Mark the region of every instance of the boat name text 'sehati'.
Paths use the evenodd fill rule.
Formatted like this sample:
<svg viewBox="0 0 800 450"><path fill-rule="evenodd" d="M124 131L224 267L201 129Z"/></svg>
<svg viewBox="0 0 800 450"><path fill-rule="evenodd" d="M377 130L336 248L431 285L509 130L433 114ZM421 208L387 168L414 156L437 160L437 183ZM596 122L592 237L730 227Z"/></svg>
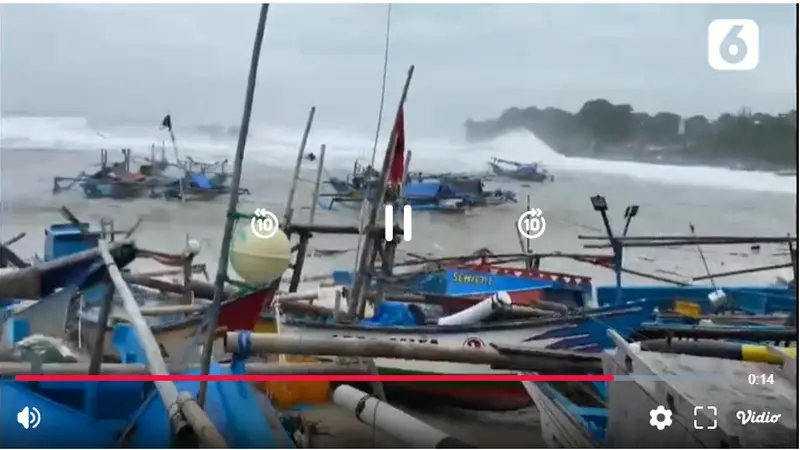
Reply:
<svg viewBox="0 0 800 450"><path fill-rule="evenodd" d="M453 279L455 282L467 284L480 285L488 285L492 284L492 278L488 276L470 274L466 273L459 273L457 272L453 274Z"/></svg>
<svg viewBox="0 0 800 450"><path fill-rule="evenodd" d="M743 411L741 410L736 413L736 417L741 423L743 425L750 423L754 424L759 423L763 424L766 423L777 423L782 415L780 414L774 414L770 412L765 412L757 413L751 410Z"/></svg>
<svg viewBox="0 0 800 450"><path fill-rule="evenodd" d="M394 342L401 342L419 344L431 344L438 345L439 343L437 339L418 338L414 338L394 337L382 338L361 336L341 335L335 334L331 336L335 339L358 339L363 340L367 339L372 340L386 340Z"/></svg>

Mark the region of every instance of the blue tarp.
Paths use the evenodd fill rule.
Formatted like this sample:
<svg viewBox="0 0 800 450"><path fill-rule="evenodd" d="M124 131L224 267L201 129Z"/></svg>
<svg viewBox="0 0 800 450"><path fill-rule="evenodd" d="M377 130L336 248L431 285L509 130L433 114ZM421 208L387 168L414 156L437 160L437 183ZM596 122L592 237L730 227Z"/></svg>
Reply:
<svg viewBox="0 0 800 450"><path fill-rule="evenodd" d="M421 311L413 309L410 304L397 302L385 301L380 303L372 318L362 320L360 324L384 327L389 326L412 326L424 324L424 316L421 316Z"/></svg>
<svg viewBox="0 0 800 450"><path fill-rule="evenodd" d="M191 174L191 182L201 189L209 189L214 188L210 180L206 175L202 174Z"/></svg>
<svg viewBox="0 0 800 450"><path fill-rule="evenodd" d="M407 184L403 189L403 193L404 197L430 197L428 198L436 197L441 186L438 181L425 181L423 182L412 182Z"/></svg>

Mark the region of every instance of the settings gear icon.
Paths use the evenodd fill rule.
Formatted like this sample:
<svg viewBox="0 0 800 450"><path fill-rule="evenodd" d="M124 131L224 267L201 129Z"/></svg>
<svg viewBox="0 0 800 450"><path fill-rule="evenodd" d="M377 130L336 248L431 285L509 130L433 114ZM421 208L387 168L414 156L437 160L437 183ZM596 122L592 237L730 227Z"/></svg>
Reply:
<svg viewBox="0 0 800 450"><path fill-rule="evenodd" d="M667 427L672 425L672 411L668 409L661 405L660 404L657 408L650 411L650 425L657 428L660 431L664 430Z"/></svg>

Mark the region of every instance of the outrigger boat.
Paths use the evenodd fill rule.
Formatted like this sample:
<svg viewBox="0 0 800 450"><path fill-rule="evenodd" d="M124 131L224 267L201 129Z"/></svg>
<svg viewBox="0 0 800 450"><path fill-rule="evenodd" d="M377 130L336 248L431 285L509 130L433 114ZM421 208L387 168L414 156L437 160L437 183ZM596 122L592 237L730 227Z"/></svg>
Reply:
<svg viewBox="0 0 800 450"><path fill-rule="evenodd" d="M362 168L356 160L351 174L345 180L332 176L328 182L335 192L331 194L322 194L321 197L330 199L329 203L321 206L331 210L336 203L344 204L360 208L364 200L374 203L381 192L380 203L391 204L397 207L409 205L415 210L445 212L463 212L473 207L495 206L517 202L516 193L500 189L486 191L482 178L450 175L435 175L425 176L420 173L412 177L408 170L412 153L405 148L403 111L399 111L395 123L395 141L393 141L393 158L389 166L394 171L393 176L396 180L389 192L382 192L380 174L370 165ZM320 201L315 197L314 202Z"/></svg>
<svg viewBox="0 0 800 450"><path fill-rule="evenodd" d="M221 306L219 326L229 330L252 330L258 318L258 314L270 303L275 292L273 286L243 290L236 294L231 293ZM92 250L101 238L102 231L90 231L88 224L77 225L69 223L52 225L45 231L46 241L44 258L41 263L51 262L55 258L67 258L77 253ZM150 317L149 325L165 356L178 354L184 350L187 340L195 335L202 320L203 310L188 312L177 312L168 316ZM32 323L44 322L53 326L49 329L45 326L37 326L36 333L51 336L59 336L74 296L59 294L57 299L52 299L37 307L37 303L22 305L26 310L14 311L14 317L22 314L26 317L36 316L38 320L28 319ZM89 347L97 341L99 304L107 289L102 286L91 290L84 290L82 297L86 307L79 310L77 319L80 324L77 328L82 341ZM124 312L116 308L110 315L110 323L125 322L129 320ZM132 276L128 279L135 284L143 283L158 287L165 286L169 288L170 283L155 283ZM104 354L110 357L120 358L113 350L110 334L105 341ZM146 305L149 298L155 300L156 291L141 291L141 304ZM63 286L75 285L69 276L64 276L58 283ZM41 316L40 310L46 306L50 312ZM168 264L167 258L161 257L158 262ZM177 297L172 302L180 302L183 298ZM196 302L202 306L203 300L198 298ZM164 299L159 299L156 303L165 304ZM107 333L111 333L111 328L106 327ZM205 291L214 290L209 287ZM179 285L177 292L181 293Z"/></svg>
<svg viewBox="0 0 800 450"><path fill-rule="evenodd" d="M100 169L91 174L81 173L74 177L55 177L53 183L53 193L57 194L69 190L76 185L80 187L86 197L90 199L106 198L113 199L133 199L147 197L154 198L207 201L230 192L230 187L227 183L230 176L226 171L227 160L210 163L197 162L190 157L178 163L169 162L165 157L163 147L160 161L155 159L155 148L151 147L151 157L135 172L131 172L131 149L122 149L124 161L108 164L107 150L101 150ZM248 189L240 188L239 195L249 194Z"/></svg>
<svg viewBox="0 0 800 450"><path fill-rule="evenodd" d="M495 206L517 202L516 194L511 191L499 189L489 191L485 190L484 183L480 178L466 177L433 177L435 178L409 179L403 186L399 201L415 210L424 211L451 212L455 211L462 212L470 208L490 206ZM352 182L360 179L355 177L348 180L342 180L338 178L332 178L328 181L336 192L334 195L322 195L331 199L329 204L324 206L330 209L336 203L349 203L357 206L366 197L371 199L375 196L368 183L364 185L361 181Z"/></svg>
<svg viewBox="0 0 800 450"><path fill-rule="evenodd" d="M498 176L509 178L522 181L537 182L541 182L554 181L554 176L542 167L540 163L523 163L497 158L492 158L489 163L493 173Z"/></svg>
<svg viewBox="0 0 800 450"><path fill-rule="evenodd" d="M53 194L57 194L70 189L75 185L79 185L85 196L90 199L104 198L119 199L129 199L142 197L148 192L151 179L148 166L142 166L138 172L131 172L131 149L122 149L124 161L112 163L109 167L107 150L103 149L101 153L100 169L90 175L83 172L74 177L55 177L53 181Z"/></svg>

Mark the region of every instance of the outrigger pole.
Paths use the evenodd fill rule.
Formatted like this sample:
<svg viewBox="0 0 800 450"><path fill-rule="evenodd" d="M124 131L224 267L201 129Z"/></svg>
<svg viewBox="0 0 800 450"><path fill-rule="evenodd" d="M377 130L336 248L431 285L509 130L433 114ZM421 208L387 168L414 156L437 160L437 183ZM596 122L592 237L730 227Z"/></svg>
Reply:
<svg viewBox="0 0 800 450"><path fill-rule="evenodd" d="M212 448L229 448L228 444L208 417L195 403L191 395L185 392L180 392L175 384L171 381L156 381L154 384L168 414L179 445L186 445L181 438L186 439L185 431L186 425L190 427L197 438L201 447ZM108 276L119 294L133 330L145 354L145 361L149 374L157 376L164 376L169 374L166 364L160 352L159 345L141 313L138 305L128 286L125 282L110 252L108 242L101 240L98 244L97 250L107 268ZM99 373L101 361L97 360L90 369ZM101 321L101 327L107 324Z"/></svg>
<svg viewBox="0 0 800 450"><path fill-rule="evenodd" d="M224 285L227 279L230 246L236 217L244 154L248 134L259 62L269 8L269 3L261 5L260 13L254 42L242 119L238 139L231 184L231 190L227 210L227 214L218 262L217 272L214 287L214 295L208 314L207 334L203 348L201 363L201 374L205 376L209 374L214 340L218 324L222 300L224 296ZM205 402L207 390L207 381L201 381L198 394L198 403L202 408Z"/></svg>

